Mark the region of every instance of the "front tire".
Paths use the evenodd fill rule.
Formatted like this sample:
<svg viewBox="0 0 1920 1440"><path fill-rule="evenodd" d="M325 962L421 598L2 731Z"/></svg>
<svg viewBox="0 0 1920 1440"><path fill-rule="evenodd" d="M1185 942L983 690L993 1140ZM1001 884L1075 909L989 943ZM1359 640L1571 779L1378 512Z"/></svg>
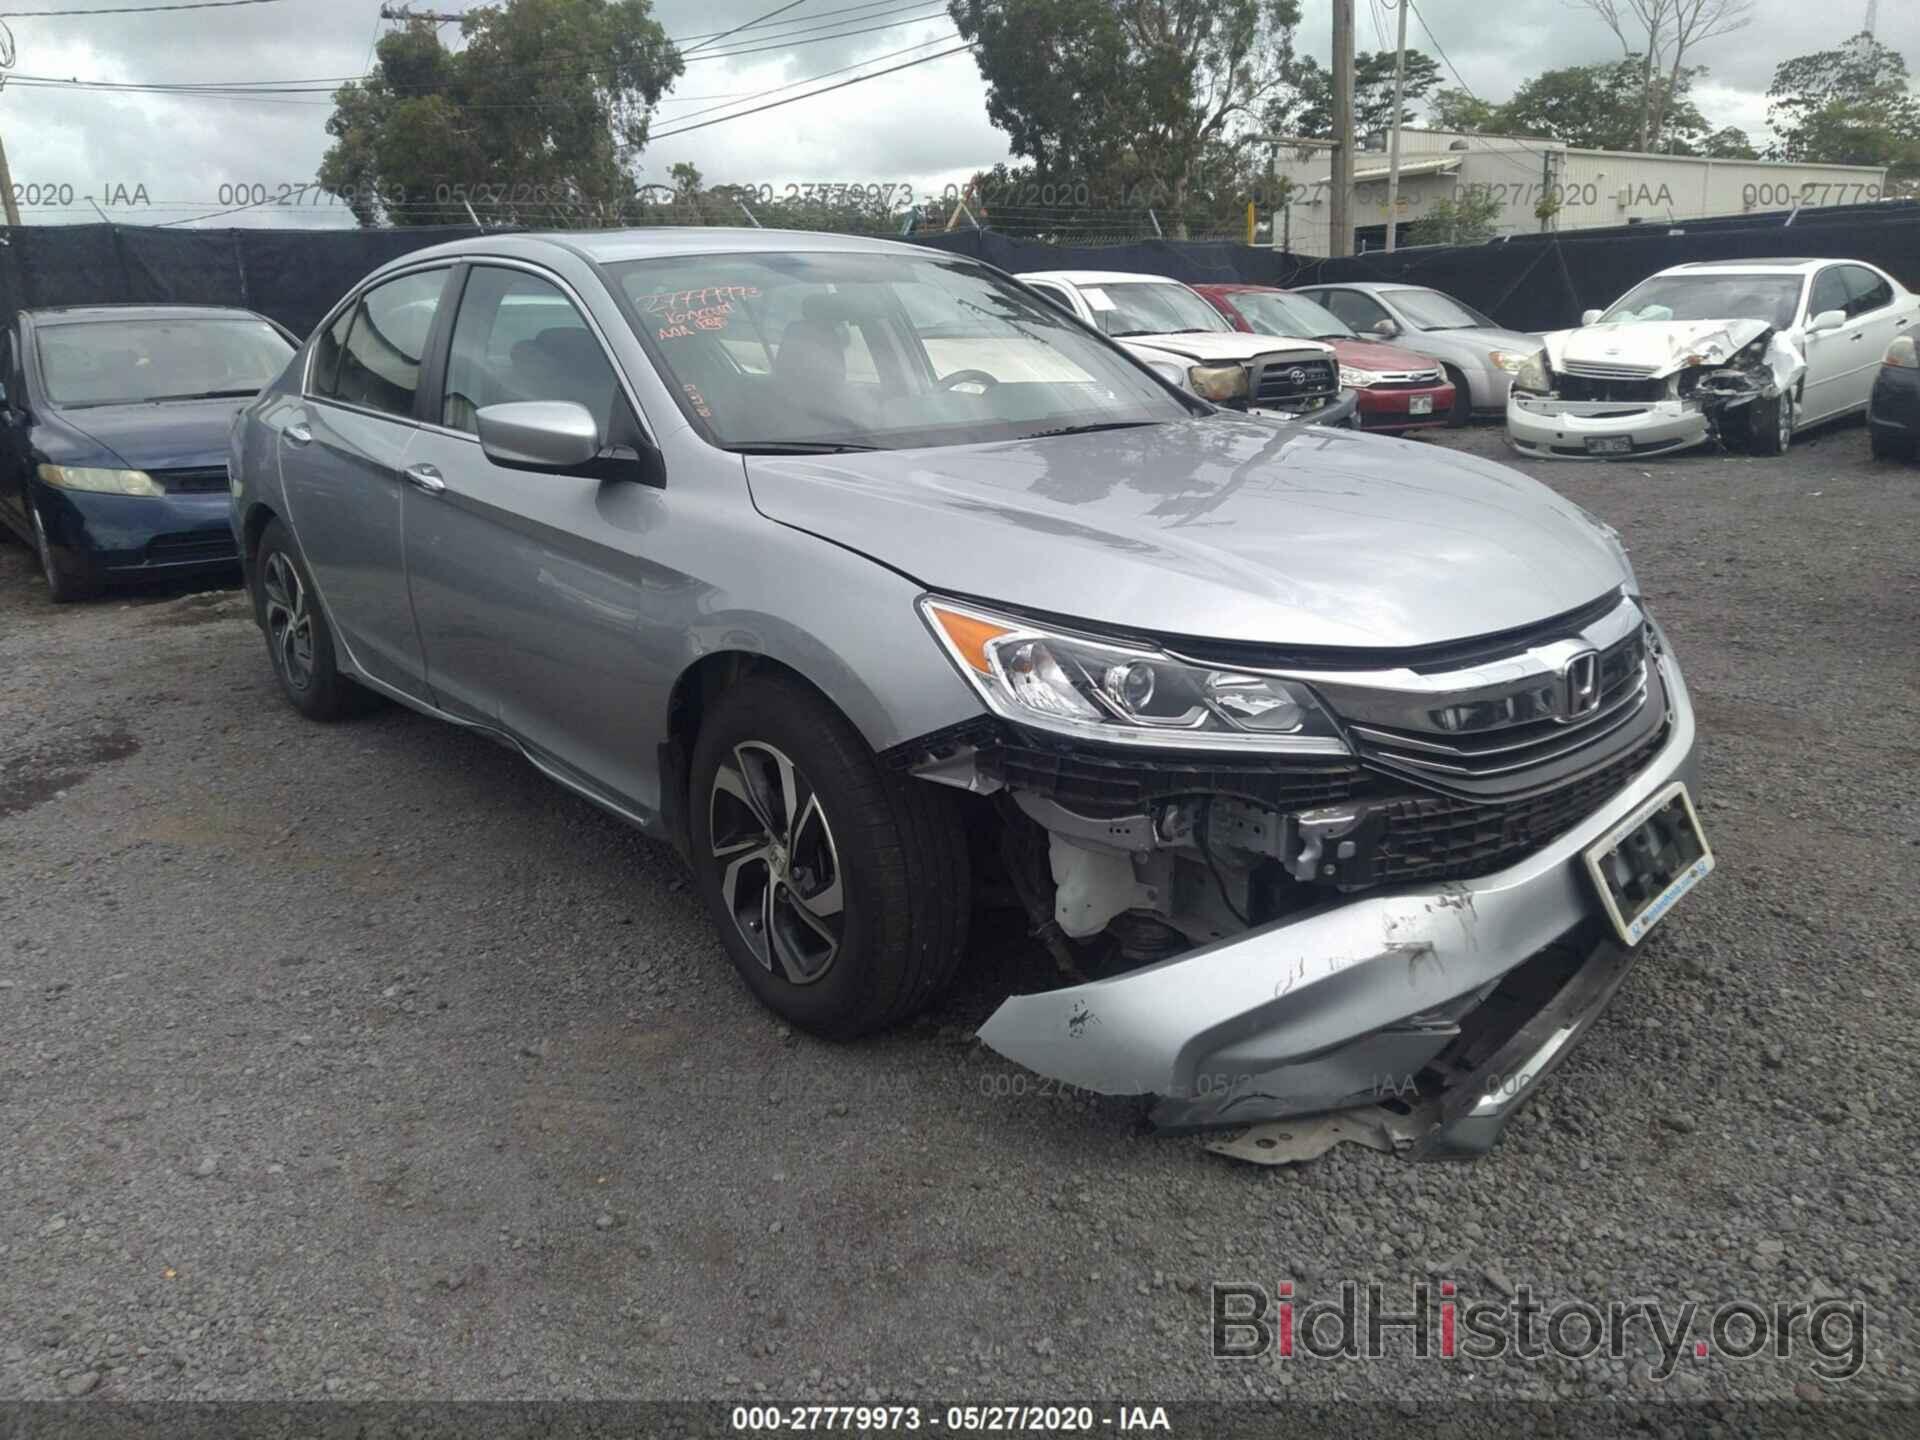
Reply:
<svg viewBox="0 0 1920 1440"><path fill-rule="evenodd" d="M1454 390L1453 404L1447 419L1447 428L1463 428L1470 422L1473 410L1471 393L1465 373L1450 365L1443 365L1443 371Z"/></svg>
<svg viewBox="0 0 1920 1440"><path fill-rule="evenodd" d="M64 573L58 568L38 508L29 502L36 554L47 585L51 601L55 604L65 604L96 597L102 590L98 581L79 579Z"/></svg>
<svg viewBox="0 0 1920 1440"><path fill-rule="evenodd" d="M284 696L296 709L312 720L330 722L365 712L377 698L347 677L339 668L332 635L306 567L285 525L277 519L269 522L259 541L254 568L256 613L267 639L270 658Z"/></svg>
<svg viewBox="0 0 1920 1440"><path fill-rule="evenodd" d="M1746 441L1749 452L1758 456L1776 456L1784 454L1791 446L1796 416L1794 399L1789 391L1781 391L1773 396L1756 399L1748 408Z"/></svg>
<svg viewBox="0 0 1920 1440"><path fill-rule="evenodd" d="M739 974L760 1001L790 1023L831 1039L849 1039L894 1025L925 1006L948 983L964 951L970 902L968 854L956 799L935 785L885 771L849 723L819 695L797 680L752 674L721 693L701 727L690 768L689 811L692 859L702 897Z"/></svg>

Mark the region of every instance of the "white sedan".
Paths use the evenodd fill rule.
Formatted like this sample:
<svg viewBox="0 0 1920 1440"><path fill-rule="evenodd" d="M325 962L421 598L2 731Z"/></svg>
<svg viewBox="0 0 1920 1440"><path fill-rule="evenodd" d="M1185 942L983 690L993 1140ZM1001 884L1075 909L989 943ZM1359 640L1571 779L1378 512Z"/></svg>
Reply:
<svg viewBox="0 0 1920 1440"><path fill-rule="evenodd" d="M1784 452L1797 431L1866 408L1881 358L1895 337L1920 333L1920 298L1875 266L1846 259L1763 259L1690 263L1667 269L1646 280L1606 311L1587 311L1580 328L1545 334L1543 349L1519 369L1507 406L1509 443L1521 453L1554 458L1632 458L1677 451L1720 440L1764 455Z"/></svg>

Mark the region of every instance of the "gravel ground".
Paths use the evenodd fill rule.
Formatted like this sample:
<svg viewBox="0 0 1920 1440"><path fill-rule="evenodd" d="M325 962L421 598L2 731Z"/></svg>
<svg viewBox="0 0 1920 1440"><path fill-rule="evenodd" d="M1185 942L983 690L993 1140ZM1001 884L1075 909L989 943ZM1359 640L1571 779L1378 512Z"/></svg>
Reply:
<svg viewBox="0 0 1920 1440"><path fill-rule="evenodd" d="M1693 685L1705 739L1705 820L1722 868L1656 936L1607 1017L1481 1163L1417 1167L1348 1147L1301 1168L1264 1171L1141 1132L1133 1106L1048 1095L968 1037L1014 978L990 940L959 990L926 1020L874 1042L836 1048L785 1031L736 982L675 858L548 783L508 751L397 708L336 728L307 724L280 700L238 594L159 591L57 610L45 601L25 547L0 542L0 1399L571 1397L862 1399L1640 1397L1788 1400L1915 1398L1919 1207L1906 1072L1914 1057L1920 853L1920 469L1874 466L1857 424L1811 438L1781 462L1712 455L1627 466L1524 466L1622 529ZM1475 1298L1693 1301L1855 1299L1865 1306L1865 1366L1849 1381L1821 1379L1803 1340L1788 1358L1686 1357L1669 1381L1649 1380L1644 1326L1628 1360L1420 1360L1402 1335L1377 1362L1209 1359L1209 1282L1291 1283L1302 1305L1348 1280L1381 1282L1392 1310L1425 1278ZM1497 429L1435 440L1504 457Z"/></svg>

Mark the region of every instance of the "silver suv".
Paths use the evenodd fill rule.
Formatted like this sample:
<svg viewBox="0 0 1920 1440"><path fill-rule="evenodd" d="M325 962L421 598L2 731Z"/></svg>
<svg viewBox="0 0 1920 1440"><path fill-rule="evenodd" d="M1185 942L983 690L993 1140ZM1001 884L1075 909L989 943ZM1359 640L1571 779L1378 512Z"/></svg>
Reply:
<svg viewBox="0 0 1920 1440"><path fill-rule="evenodd" d="M1181 1129L1349 1111L1336 1131L1436 1153L1480 1148L1614 991L1640 937L1711 864L1688 799L1695 728L1685 689L1614 532L1527 477L1466 455L1214 408L998 271L910 246L821 235L709 230L469 238L388 263L346 297L235 425L232 518L273 665L288 699L311 718L335 719L380 695L507 741L557 781L682 850L733 964L767 1007L819 1035L853 1038L922 1008L963 962L975 899L1012 898L1039 942L1026 986L981 1028L986 1044L1072 1086L1155 1097L1158 1123Z"/></svg>

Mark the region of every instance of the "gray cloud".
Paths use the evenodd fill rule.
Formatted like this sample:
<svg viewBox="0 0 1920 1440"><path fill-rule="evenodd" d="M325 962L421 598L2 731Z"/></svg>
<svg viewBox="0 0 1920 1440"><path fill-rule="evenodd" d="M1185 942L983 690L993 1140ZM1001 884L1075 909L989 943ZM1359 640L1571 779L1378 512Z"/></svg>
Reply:
<svg viewBox="0 0 1920 1440"><path fill-rule="evenodd" d="M0 122L17 184L66 204L27 206L30 224L93 221L90 195L117 218L143 224L214 211L236 186L309 186L326 145L326 98L306 95L277 103L62 91L13 85L0 95ZM977 69L964 53L818 98L657 141L645 155L643 179L660 180L678 160L696 164L710 181L735 183L884 182L934 189L1007 157L1004 138L987 123ZM19 74L133 81L269 80L359 74L379 33L378 0L287 0L283 3L167 15L13 20ZM855 0L807 0L806 4L710 48L805 40L758 54L694 60L656 118L657 133L753 103L743 98L864 61L876 65L931 52L953 29L936 0L917 7L893 0L864 15L832 16ZM1613 58L1618 44L1597 20L1570 0L1415 0L1471 89L1494 101L1543 68ZM1866 0L1839 0L1839 11L1790 0L1760 0L1752 27L1706 46L1697 58L1713 72L1701 100L1711 119L1756 131L1765 123L1764 91L1779 60L1837 43L1857 28ZM655 12L676 38L721 31L766 14L772 0L659 0ZM352 220L337 203L260 207L210 224L346 225ZM1882 2L1881 40L1907 53L1920 49L1920 5ZM1330 22L1327 0L1305 0L1299 48L1325 60ZM1358 45L1378 49L1371 0L1359 0ZM142 209L107 204L141 187L151 203ZM918 42L926 47L888 62L873 59ZM792 26L830 23L829 30L793 35ZM823 39L871 24L893 28ZM1416 23L1410 43L1432 48Z"/></svg>

